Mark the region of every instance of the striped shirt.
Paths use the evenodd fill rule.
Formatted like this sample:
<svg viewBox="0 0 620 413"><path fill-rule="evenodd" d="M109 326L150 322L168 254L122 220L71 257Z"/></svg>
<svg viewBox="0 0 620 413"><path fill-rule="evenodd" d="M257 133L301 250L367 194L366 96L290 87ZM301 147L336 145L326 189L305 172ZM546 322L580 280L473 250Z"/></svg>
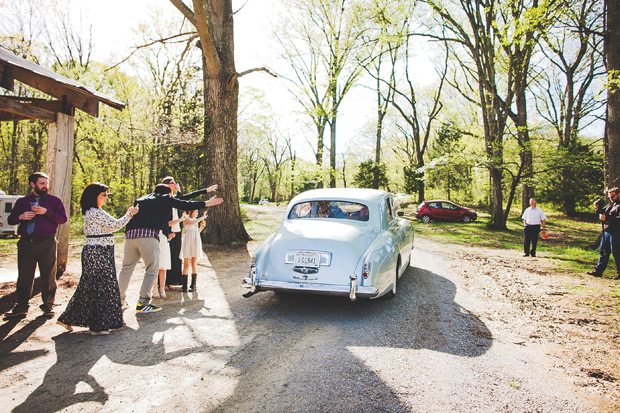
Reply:
<svg viewBox="0 0 620 413"><path fill-rule="evenodd" d="M159 230L157 230L149 228L134 228L136 229L127 230L126 233L126 239L145 238L149 237L153 237L159 239Z"/></svg>

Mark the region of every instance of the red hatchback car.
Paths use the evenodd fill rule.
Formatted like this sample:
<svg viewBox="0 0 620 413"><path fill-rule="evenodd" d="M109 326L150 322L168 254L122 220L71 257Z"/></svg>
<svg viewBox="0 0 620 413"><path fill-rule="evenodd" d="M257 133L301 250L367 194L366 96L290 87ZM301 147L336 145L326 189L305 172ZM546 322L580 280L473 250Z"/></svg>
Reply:
<svg viewBox="0 0 620 413"><path fill-rule="evenodd" d="M431 219L436 220L457 220L466 223L474 221L477 219L477 212L471 209L462 207L448 201L440 200L423 201L417 208L416 217L425 223L429 223Z"/></svg>

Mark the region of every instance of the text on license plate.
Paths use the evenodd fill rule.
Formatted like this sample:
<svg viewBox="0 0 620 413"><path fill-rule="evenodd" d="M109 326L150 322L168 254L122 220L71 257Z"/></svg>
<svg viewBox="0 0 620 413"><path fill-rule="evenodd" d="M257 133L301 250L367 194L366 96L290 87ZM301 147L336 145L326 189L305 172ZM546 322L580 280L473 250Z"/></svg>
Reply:
<svg viewBox="0 0 620 413"><path fill-rule="evenodd" d="M294 266L319 267L320 261L320 255L316 253L295 253Z"/></svg>

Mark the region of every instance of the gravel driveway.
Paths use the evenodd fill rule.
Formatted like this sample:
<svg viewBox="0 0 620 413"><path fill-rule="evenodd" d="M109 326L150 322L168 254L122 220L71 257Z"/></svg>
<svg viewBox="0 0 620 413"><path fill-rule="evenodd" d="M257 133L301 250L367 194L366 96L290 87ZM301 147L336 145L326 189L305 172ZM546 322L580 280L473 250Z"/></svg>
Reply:
<svg viewBox="0 0 620 413"><path fill-rule="evenodd" d="M575 385L546 346L528 341L505 325L505 320L480 319L478 315L493 307L494 314L511 311L510 304L499 305L479 294L458 275L438 245L417 239L412 264L399 283L397 298L351 302L342 298L265 293L242 299L241 279L246 275L251 252L259 243L236 249L213 249L200 263L197 293L170 292L167 299L155 301L165 307L161 313L135 315L130 309L125 312L126 327L108 336L91 336L82 332L67 333L52 321L40 318L35 310L25 320L6 322L0 328L0 396L4 411L131 412L211 411L226 412L423 412L522 411L577 412L606 410L593 396ZM136 300L142 269L137 267L127 298ZM73 288L62 288L59 295L60 311L65 307ZM76 270L66 276L80 277Z"/></svg>

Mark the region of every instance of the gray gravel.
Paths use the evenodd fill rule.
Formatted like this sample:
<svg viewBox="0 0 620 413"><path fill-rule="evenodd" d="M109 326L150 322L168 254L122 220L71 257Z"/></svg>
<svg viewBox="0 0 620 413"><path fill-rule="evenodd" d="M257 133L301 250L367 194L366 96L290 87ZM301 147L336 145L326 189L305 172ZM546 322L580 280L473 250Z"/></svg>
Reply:
<svg viewBox="0 0 620 413"><path fill-rule="evenodd" d="M498 320L482 319L477 315L493 304L464 284L442 254L418 239L411 265L399 283L397 298L353 302L341 298L265 293L244 300L241 282L247 271L251 252L244 249L212 251L201 263L198 293L171 292L160 313L136 316L131 310L126 311L126 328L106 337L94 337L78 332L66 333L61 327L32 315L17 324L3 325L0 347L0 395L5 411L111 411L321 412L572 412L597 411L543 346L514 335L501 319L501 309L493 313ZM136 300L140 277L137 268L128 297Z"/></svg>

